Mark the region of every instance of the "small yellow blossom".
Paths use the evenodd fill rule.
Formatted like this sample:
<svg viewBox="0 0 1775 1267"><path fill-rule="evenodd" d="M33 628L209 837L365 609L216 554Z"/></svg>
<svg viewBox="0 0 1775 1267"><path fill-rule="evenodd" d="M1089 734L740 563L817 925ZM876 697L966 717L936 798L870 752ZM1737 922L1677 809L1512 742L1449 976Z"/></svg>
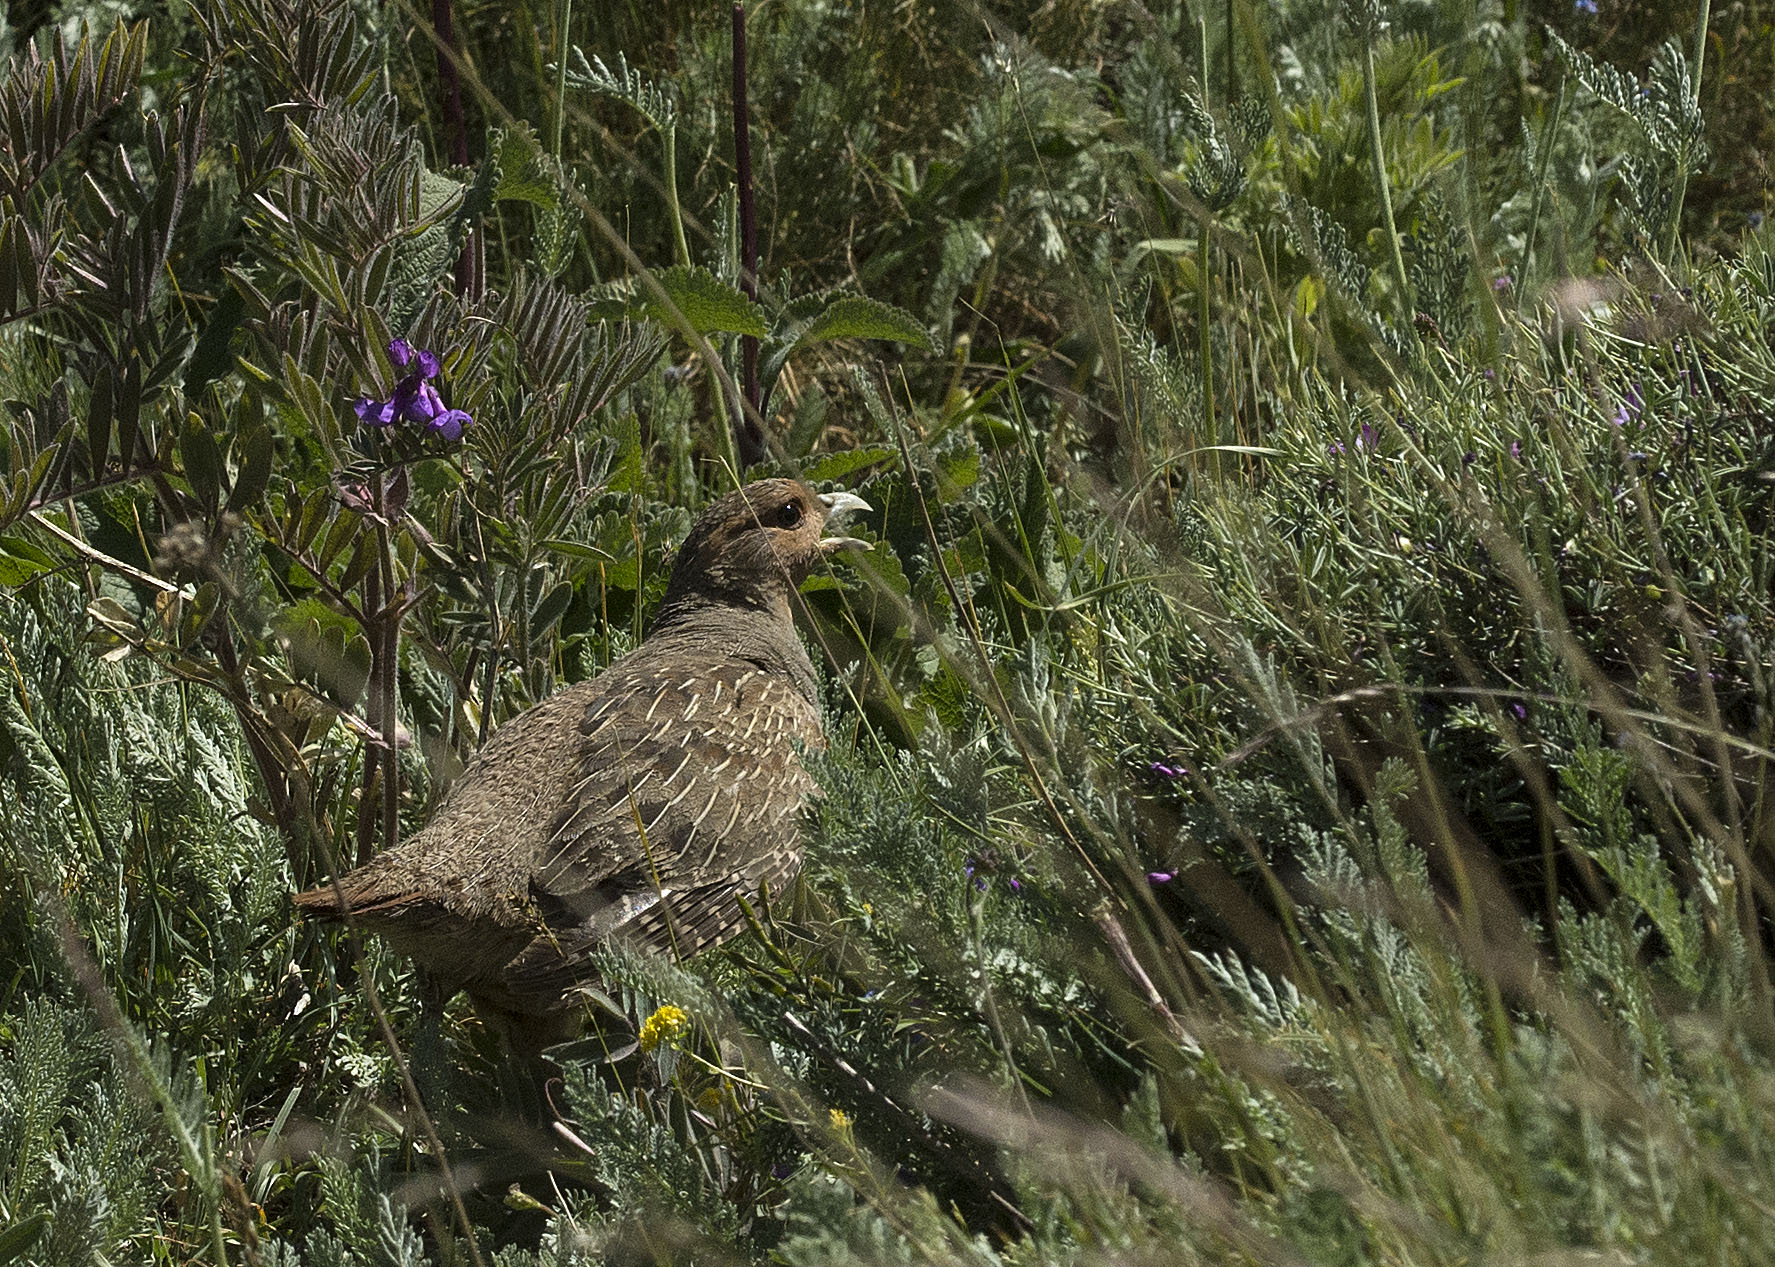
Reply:
<svg viewBox="0 0 1775 1267"><path fill-rule="evenodd" d="M688 1026L689 1018L685 1011L674 1005L666 1004L656 1009L642 1024L639 1035L639 1044L643 1053L651 1053L663 1042L669 1043L680 1035Z"/></svg>
<svg viewBox="0 0 1775 1267"><path fill-rule="evenodd" d="M849 1131L853 1123L852 1117L843 1110L836 1108L829 1109L830 1124L833 1130L842 1133Z"/></svg>
<svg viewBox="0 0 1775 1267"><path fill-rule="evenodd" d="M698 1107L707 1113L713 1113L722 1107L724 1100L722 1088L713 1086L705 1089L698 1096L697 1101Z"/></svg>

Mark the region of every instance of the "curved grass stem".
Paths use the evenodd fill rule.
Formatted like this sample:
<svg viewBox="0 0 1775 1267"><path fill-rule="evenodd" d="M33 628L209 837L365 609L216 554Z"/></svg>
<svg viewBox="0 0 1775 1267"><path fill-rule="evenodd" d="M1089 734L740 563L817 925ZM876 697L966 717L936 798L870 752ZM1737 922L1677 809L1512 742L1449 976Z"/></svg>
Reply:
<svg viewBox="0 0 1775 1267"><path fill-rule="evenodd" d="M1382 143L1375 78L1374 54L1372 40L1365 42L1362 60L1365 105L1376 189L1402 314L1403 321L1409 326L1413 311L1412 289L1405 268L1395 221Z"/></svg>

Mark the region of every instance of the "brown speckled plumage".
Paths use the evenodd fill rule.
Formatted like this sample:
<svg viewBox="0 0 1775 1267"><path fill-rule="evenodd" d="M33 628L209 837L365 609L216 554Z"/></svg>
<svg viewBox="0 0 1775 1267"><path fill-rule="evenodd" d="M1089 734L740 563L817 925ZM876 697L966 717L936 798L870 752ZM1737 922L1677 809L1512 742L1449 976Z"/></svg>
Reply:
<svg viewBox="0 0 1775 1267"><path fill-rule="evenodd" d="M814 785L796 751L823 745L813 668L793 628L790 595L821 557L847 542L822 535L830 513L862 503L844 494L823 498L795 480L764 480L721 499L699 517L679 552L661 611L647 640L596 678L562 691L502 726L477 754L423 830L338 881L355 919L416 960L444 991L468 990L480 1007L516 1023L554 1022L572 1010L571 987L588 978L590 949L613 934L679 957L719 942L742 926L741 895L782 888L800 865L797 812ZM337 915L339 893L328 884L295 896L298 907Z"/></svg>

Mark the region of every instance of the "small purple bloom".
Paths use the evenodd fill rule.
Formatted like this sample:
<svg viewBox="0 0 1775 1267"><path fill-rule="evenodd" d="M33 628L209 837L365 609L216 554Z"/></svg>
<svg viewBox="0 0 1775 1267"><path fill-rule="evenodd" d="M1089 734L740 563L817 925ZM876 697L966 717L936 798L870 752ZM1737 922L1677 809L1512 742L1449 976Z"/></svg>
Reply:
<svg viewBox="0 0 1775 1267"><path fill-rule="evenodd" d="M1012 891L1020 893L1022 886L1019 878L1011 877L1008 882Z"/></svg>
<svg viewBox="0 0 1775 1267"><path fill-rule="evenodd" d="M1643 410L1643 402L1638 386L1633 385L1621 402L1611 420L1615 427L1624 427L1629 423L1637 419Z"/></svg>
<svg viewBox="0 0 1775 1267"><path fill-rule="evenodd" d="M1496 377L1496 371L1490 367L1483 370L1482 375L1487 381L1495 381Z"/></svg>
<svg viewBox="0 0 1775 1267"><path fill-rule="evenodd" d="M455 441L461 438L464 427L472 423L473 419L465 410L451 409L436 416L427 422L427 428L447 441Z"/></svg>
<svg viewBox="0 0 1775 1267"><path fill-rule="evenodd" d="M1463 466L1471 466L1478 460L1478 456L1476 452L1472 451L1467 451L1462 456L1461 460Z"/></svg>
<svg viewBox="0 0 1775 1267"><path fill-rule="evenodd" d="M1750 229L1755 230L1761 228L1764 221L1764 213L1759 210L1753 210L1747 214L1747 222Z"/></svg>
<svg viewBox="0 0 1775 1267"><path fill-rule="evenodd" d="M1369 421L1365 421L1361 424L1356 443L1357 449L1367 449L1371 451L1376 447L1378 436L1376 428Z"/></svg>
<svg viewBox="0 0 1775 1267"><path fill-rule="evenodd" d="M1504 274L1492 280L1491 286L1495 293L1501 293L1506 291L1513 285L1513 277L1509 274Z"/></svg>
<svg viewBox="0 0 1775 1267"><path fill-rule="evenodd" d="M976 890L982 892L986 891L987 887L987 882L985 876L976 876L973 882Z"/></svg>
<svg viewBox="0 0 1775 1267"><path fill-rule="evenodd" d="M1522 446L1519 440L1513 439L1510 444L1509 451L1511 457L1520 460L1522 452Z"/></svg>
<svg viewBox="0 0 1775 1267"><path fill-rule="evenodd" d="M1149 883L1155 885L1162 885L1171 882L1175 877L1175 873L1167 871L1150 871L1145 875Z"/></svg>
<svg viewBox="0 0 1775 1267"><path fill-rule="evenodd" d="M1598 0L1574 0L1574 11L1586 15L1595 15L1598 11Z"/></svg>
<svg viewBox="0 0 1775 1267"><path fill-rule="evenodd" d="M458 440L473 418L466 411L448 408L431 380L441 373L441 363L430 349L415 349L403 338L390 340L387 350L390 360L396 367L407 371L399 380L387 402L362 397L352 405L358 417L368 426L386 427L402 421L420 424L430 432L450 441Z"/></svg>
<svg viewBox="0 0 1775 1267"><path fill-rule="evenodd" d="M1345 452L1345 446L1340 442L1334 442L1327 446L1327 453L1331 456L1342 456Z"/></svg>
<svg viewBox="0 0 1775 1267"><path fill-rule="evenodd" d="M392 424L395 420L394 402L377 402L368 398L362 398L354 403L353 408L359 418L367 425L380 427Z"/></svg>
<svg viewBox="0 0 1775 1267"><path fill-rule="evenodd" d="M1156 761L1149 763L1149 771L1168 779L1175 779L1181 777L1187 773L1187 768L1182 765L1171 765L1164 762Z"/></svg>
<svg viewBox="0 0 1775 1267"><path fill-rule="evenodd" d="M1527 709L1524 703L1518 701L1510 703L1509 710L1518 721L1526 721L1527 715Z"/></svg>

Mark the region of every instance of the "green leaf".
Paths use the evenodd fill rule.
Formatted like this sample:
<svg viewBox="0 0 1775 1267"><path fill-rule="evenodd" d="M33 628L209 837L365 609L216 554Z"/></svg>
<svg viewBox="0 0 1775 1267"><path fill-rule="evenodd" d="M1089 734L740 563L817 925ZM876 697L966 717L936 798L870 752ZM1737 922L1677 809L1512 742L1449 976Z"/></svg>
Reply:
<svg viewBox="0 0 1775 1267"><path fill-rule="evenodd" d="M214 437L200 419L193 415L188 418L180 443L180 452L183 459L184 471L193 493L206 510L212 510L220 504L222 462L219 448Z"/></svg>
<svg viewBox="0 0 1775 1267"><path fill-rule="evenodd" d="M686 324L699 335L726 333L767 337L769 329L759 308L737 288L717 278L700 265L659 270L653 274L653 279L670 300L668 305L645 280L639 288L643 313L677 329Z"/></svg>
<svg viewBox="0 0 1775 1267"><path fill-rule="evenodd" d="M573 584L563 581L556 585L540 599L531 614L530 637L535 639L549 632L565 613L573 597Z"/></svg>
<svg viewBox="0 0 1775 1267"><path fill-rule="evenodd" d="M0 1264L12 1262L33 1248L49 1225L49 1218L46 1212L38 1211L9 1225L4 1231L0 1231Z"/></svg>
<svg viewBox="0 0 1775 1267"><path fill-rule="evenodd" d="M470 187L427 169L420 173L420 212L423 219L432 222L411 237L400 242L390 272L388 301L390 327L404 332L430 296L438 280L455 264L465 226L462 219L471 211ZM497 179L497 160L489 160L478 175L472 192L482 192ZM444 219L459 199L454 215Z"/></svg>
<svg viewBox="0 0 1775 1267"><path fill-rule="evenodd" d="M797 344L843 338L863 338L887 340L929 349L932 344L923 325L910 313L896 306L862 296L848 295L837 298L806 323L795 340Z"/></svg>
<svg viewBox="0 0 1775 1267"><path fill-rule="evenodd" d="M831 454L812 463L802 470L803 478L809 481L822 481L841 480L864 468L886 461L892 461L897 455L897 450L889 446L872 446Z"/></svg>
<svg viewBox="0 0 1775 1267"><path fill-rule="evenodd" d="M17 588L35 577L54 569L55 559L39 548L20 538L5 536L0 538L0 587Z"/></svg>
<svg viewBox="0 0 1775 1267"><path fill-rule="evenodd" d="M595 546L563 539L549 538L538 543L541 548L557 553L598 562L610 562L613 556Z"/></svg>
<svg viewBox="0 0 1775 1267"><path fill-rule="evenodd" d="M240 291L229 286L221 294L212 308L187 368L184 390L187 397L195 396L211 383L227 374L233 367L231 341L245 314L245 301Z"/></svg>
<svg viewBox="0 0 1775 1267"><path fill-rule="evenodd" d="M237 438L235 446L239 468L228 501L228 509L238 511L253 505L262 497L269 482L274 448L273 436L269 427L259 424L245 431Z"/></svg>
<svg viewBox="0 0 1775 1267"><path fill-rule="evenodd" d="M498 130L495 135L495 159L497 175L492 194L498 200L525 202L546 209L553 209L560 204L558 175L550 169L552 160L540 150L533 131L527 123L519 122L508 128Z"/></svg>

